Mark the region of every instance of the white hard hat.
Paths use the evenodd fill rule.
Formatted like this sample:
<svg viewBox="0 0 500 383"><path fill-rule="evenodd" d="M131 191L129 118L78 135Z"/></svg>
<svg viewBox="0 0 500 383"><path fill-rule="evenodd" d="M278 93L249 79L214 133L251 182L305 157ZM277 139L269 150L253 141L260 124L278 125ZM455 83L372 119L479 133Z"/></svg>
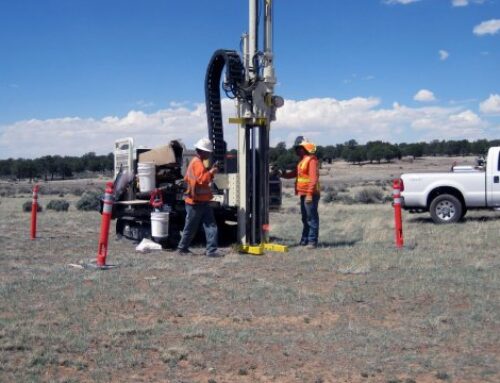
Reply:
<svg viewBox="0 0 500 383"><path fill-rule="evenodd" d="M207 152L213 152L213 146L211 141L207 138L203 138L196 142L195 147L197 149Z"/></svg>

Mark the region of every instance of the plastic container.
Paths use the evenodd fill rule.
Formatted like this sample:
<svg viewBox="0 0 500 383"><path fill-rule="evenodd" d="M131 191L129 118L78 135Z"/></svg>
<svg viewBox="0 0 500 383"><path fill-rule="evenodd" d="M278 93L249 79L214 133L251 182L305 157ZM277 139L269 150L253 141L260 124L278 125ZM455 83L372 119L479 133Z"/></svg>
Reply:
<svg viewBox="0 0 500 383"><path fill-rule="evenodd" d="M156 188L155 169L155 164L150 162L145 162L143 163L138 163L138 167L137 169L139 180L139 188L140 192L149 192Z"/></svg>
<svg viewBox="0 0 500 383"><path fill-rule="evenodd" d="M169 225L169 212L151 212L151 233L152 237L160 239L168 237Z"/></svg>

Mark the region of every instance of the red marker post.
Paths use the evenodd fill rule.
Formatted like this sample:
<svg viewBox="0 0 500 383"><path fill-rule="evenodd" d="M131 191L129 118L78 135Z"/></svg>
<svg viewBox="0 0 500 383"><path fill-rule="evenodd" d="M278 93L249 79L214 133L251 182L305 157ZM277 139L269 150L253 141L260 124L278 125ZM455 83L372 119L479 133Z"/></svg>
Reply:
<svg viewBox="0 0 500 383"><path fill-rule="evenodd" d="M398 179L393 179L393 205L394 209L395 231L395 240L397 248L402 248L404 243L403 235L402 216L401 203L402 201L401 196L402 182Z"/></svg>
<svg viewBox="0 0 500 383"><path fill-rule="evenodd" d="M32 240L36 239L37 219L38 201L38 197L39 185L37 184L36 183L33 189L32 203L31 222L31 240Z"/></svg>
<svg viewBox="0 0 500 383"><path fill-rule="evenodd" d="M108 240L110 223L112 216L112 209L114 201L113 190L113 182L107 182L106 185L105 194L103 204L101 227L99 243L98 247L97 260L96 262L98 267L106 267L106 261L108 245Z"/></svg>

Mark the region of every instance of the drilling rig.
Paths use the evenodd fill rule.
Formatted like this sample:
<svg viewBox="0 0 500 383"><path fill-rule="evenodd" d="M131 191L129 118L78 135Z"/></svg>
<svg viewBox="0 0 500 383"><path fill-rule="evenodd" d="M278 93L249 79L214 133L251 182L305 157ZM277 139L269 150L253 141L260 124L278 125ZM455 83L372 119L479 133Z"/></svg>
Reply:
<svg viewBox="0 0 500 383"><path fill-rule="evenodd" d="M212 162L218 161L221 170L214 180L214 211L219 227L230 221L237 222L236 240L239 244L241 251L259 255L266 250L286 251L286 247L269 243L269 209L281 205L281 183L278 177L270 180L268 155L271 122L275 120L276 110L284 104L283 98L273 94L276 81L273 58L273 0L249 0L249 30L241 38L242 52L223 49L216 50L209 62L205 79L205 93L208 133L214 147ZM115 184L119 184L114 212L114 216L117 220L117 233L136 240L150 236L151 212L153 208L168 212L168 226L162 238L152 238L161 242L175 242L184 223L184 215L182 175L187 164L194 154L175 140L163 148L147 149L135 149L132 138L115 141ZM237 158L228 158L224 133L221 100L221 87L228 97L236 101L236 117L230 118L229 122L238 126L238 139ZM134 180L141 162L153 161L154 167L154 190L142 190Z"/></svg>
<svg viewBox="0 0 500 383"><path fill-rule="evenodd" d="M243 251L260 254L266 248L273 250L281 250L279 246L269 244L269 202L270 198L269 167L269 149L270 125L275 119L276 109L284 104L283 98L273 95L276 81L273 58L273 0L249 0L249 31L242 36L242 58L236 51L226 50L217 50L210 61L206 78L206 102L209 136L214 144L214 159L223 162L226 151L226 145L224 141L220 100L220 83L223 66L227 67L223 87L228 97L237 99L237 117L229 121L238 125L238 165L237 179L238 201L238 239ZM259 15L263 15L264 20L260 24ZM263 31L259 30L259 25L263 25ZM258 48L261 41L263 49ZM258 38L261 31L262 39Z"/></svg>

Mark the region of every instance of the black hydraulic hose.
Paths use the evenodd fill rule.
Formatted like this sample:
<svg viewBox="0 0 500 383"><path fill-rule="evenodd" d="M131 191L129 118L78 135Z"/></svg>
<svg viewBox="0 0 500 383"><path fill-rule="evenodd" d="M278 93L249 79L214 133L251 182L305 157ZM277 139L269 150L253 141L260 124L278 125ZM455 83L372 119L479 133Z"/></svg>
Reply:
<svg viewBox="0 0 500 383"><path fill-rule="evenodd" d="M208 66L205 79L205 98L209 138L212 142L214 147L213 160L217 161L221 164L220 171L225 173L225 157L227 148L223 133L223 125L220 88L221 88L221 78L225 67L226 75L224 83L224 89L229 98L246 98L247 96L242 87L245 80L245 72L244 67L238 52L231 50L227 50L219 49L213 55Z"/></svg>

